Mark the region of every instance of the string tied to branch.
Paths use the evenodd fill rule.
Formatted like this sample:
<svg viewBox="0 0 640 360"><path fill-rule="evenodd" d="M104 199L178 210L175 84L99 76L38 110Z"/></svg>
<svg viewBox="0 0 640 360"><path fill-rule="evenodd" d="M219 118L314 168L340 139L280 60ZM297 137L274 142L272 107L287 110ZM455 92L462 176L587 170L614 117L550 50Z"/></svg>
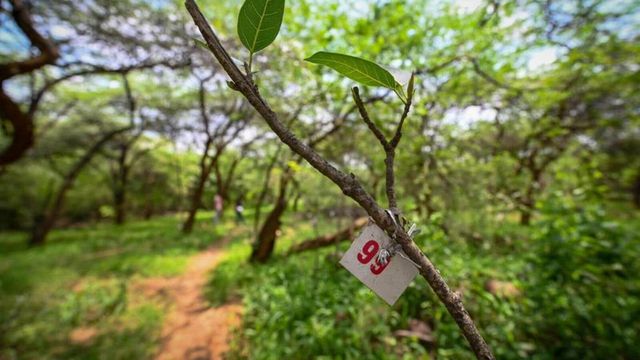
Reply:
<svg viewBox="0 0 640 360"><path fill-rule="evenodd" d="M416 263L408 257L402 252L402 246L396 241L398 229L405 228L400 224L396 214L390 209L385 209L385 211L389 216L394 224L394 231L391 235L391 243L380 251L377 257L379 263L385 265L397 254L414 265L416 268L421 269L420 265ZM411 223L406 233L412 238L421 231L415 223ZM406 225L407 221L404 218L403 224Z"/></svg>

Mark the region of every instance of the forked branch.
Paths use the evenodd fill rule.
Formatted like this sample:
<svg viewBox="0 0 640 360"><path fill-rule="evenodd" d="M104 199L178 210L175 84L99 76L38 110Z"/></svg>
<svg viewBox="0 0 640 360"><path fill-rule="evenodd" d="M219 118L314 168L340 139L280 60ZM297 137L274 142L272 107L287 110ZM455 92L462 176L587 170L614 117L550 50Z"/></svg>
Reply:
<svg viewBox="0 0 640 360"><path fill-rule="evenodd" d="M408 96L404 108L393 137L389 141L386 137L371 119L366 109L365 105L360 96L358 87L352 88L352 93L355 103L364 122L379 141L385 153L386 192L389 208L396 217L399 217L400 211L397 204L397 200L395 192L395 174L394 170L395 154L396 149L402 137L402 128L411 108L414 90L414 76L412 75L408 85Z"/></svg>

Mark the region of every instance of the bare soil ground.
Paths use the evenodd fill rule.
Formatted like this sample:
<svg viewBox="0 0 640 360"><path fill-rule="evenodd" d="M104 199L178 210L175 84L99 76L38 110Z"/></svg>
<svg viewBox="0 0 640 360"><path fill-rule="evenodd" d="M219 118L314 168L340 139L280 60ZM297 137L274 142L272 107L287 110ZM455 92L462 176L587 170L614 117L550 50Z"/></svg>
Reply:
<svg viewBox="0 0 640 360"><path fill-rule="evenodd" d="M223 248L225 241L218 245L198 254L191 258L184 273L179 276L168 278L153 278L145 279L135 286L137 291L147 297L161 297L170 303L170 311L165 320L163 327L161 344L155 357L156 360L176 360L180 359L195 360L208 360L221 359L223 354L227 351L231 329L239 325L242 308L239 304L228 304L214 308L209 306L203 295L203 290L209 274L221 260L224 254Z"/></svg>

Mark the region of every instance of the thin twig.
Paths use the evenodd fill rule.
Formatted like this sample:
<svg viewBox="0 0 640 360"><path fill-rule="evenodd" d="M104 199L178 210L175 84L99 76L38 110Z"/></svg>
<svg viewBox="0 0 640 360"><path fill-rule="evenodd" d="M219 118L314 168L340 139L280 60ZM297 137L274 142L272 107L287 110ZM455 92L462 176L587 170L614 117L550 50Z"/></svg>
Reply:
<svg viewBox="0 0 640 360"><path fill-rule="evenodd" d="M359 94L359 89L357 86L352 88L352 94L357 107L362 118L365 123L378 140L382 146L385 150L389 147L389 143L384 135L381 131L370 118L365 106Z"/></svg>
<svg viewBox="0 0 640 360"><path fill-rule="evenodd" d="M407 100L405 104L404 109L399 122L396 129L394 136L390 142L393 149L397 148L402 136L402 129L404 122L407 117L412 105L412 101L414 92L414 76L412 73L408 86L408 95Z"/></svg>
<svg viewBox="0 0 640 360"><path fill-rule="evenodd" d="M384 149L385 155L386 190L389 209L396 215L400 214L397 203L397 199L395 193L395 174L394 169L395 155L395 151L402 137L402 128L410 110L414 91L414 75L412 74L408 87L409 93L402 113L393 137L389 142L381 131L370 118L365 106L359 95L359 89L356 87L352 88L352 92L354 100L363 120L378 140Z"/></svg>

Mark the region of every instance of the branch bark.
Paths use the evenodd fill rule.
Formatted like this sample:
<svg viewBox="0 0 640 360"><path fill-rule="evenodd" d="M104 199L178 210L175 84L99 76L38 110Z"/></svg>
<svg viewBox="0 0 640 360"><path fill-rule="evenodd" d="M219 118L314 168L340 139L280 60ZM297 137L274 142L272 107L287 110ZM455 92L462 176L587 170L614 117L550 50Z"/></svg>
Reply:
<svg viewBox="0 0 640 360"><path fill-rule="evenodd" d="M0 117L5 119L13 126L12 140L9 146L0 152L0 167L16 161L22 157L28 149L32 147L34 142L34 132L33 117L22 111L17 103L5 92L4 81L19 75L32 72L48 64L54 63L59 56L58 50L54 44L40 34L31 21L31 16L25 3L21 0L11 0L12 10L11 14L16 24L33 45L41 52L41 53L27 59L0 64Z"/></svg>
<svg viewBox="0 0 640 360"><path fill-rule="evenodd" d="M488 345L483 338L462 303L461 295L452 291L431 261L427 258L403 229L396 227L385 211L363 187L353 174L347 174L337 169L306 144L300 141L280 120L276 114L262 97L252 80L241 71L234 63L200 10L194 0L186 0L186 7L205 40L208 47L231 79L235 89L245 96L249 102L262 117L278 137L292 150L304 158L308 163L338 186L344 194L356 201L373 219L379 226L387 232L396 234L396 239L410 259L420 265L420 272L440 299L454 319L469 343L472 350L478 359L495 359Z"/></svg>
<svg viewBox="0 0 640 360"><path fill-rule="evenodd" d="M39 50L40 54L34 56L24 60L14 61L0 65L0 82L21 74L29 73L55 61L60 56L57 47L48 39L41 35L34 25L31 19L31 15L25 3L21 0L10 0L12 7L12 16L16 24L29 40L31 44Z"/></svg>

